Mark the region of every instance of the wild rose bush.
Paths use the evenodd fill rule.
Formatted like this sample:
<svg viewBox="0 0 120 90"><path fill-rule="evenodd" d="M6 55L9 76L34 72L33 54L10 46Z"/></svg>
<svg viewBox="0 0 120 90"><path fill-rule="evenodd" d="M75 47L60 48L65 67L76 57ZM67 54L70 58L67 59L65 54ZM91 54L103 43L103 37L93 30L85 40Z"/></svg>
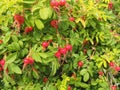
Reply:
<svg viewBox="0 0 120 90"><path fill-rule="evenodd" d="M106 0L13 0L5 0L0 2L0 8L1 6L0 15L0 51L0 89L3 90L119 90L120 88L120 30L119 26L120 22L120 13L119 8L120 4L119 0L112 0L114 1Z"/></svg>

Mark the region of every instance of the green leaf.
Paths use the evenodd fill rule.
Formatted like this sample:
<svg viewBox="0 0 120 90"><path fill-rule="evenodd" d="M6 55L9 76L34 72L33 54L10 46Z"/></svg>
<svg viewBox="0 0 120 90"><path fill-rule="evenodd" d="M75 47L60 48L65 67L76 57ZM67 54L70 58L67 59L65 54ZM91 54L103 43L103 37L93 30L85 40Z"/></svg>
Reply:
<svg viewBox="0 0 120 90"><path fill-rule="evenodd" d="M49 16L49 11L50 9L46 7L41 9L40 8L39 14L41 18L41 19L46 20Z"/></svg>
<svg viewBox="0 0 120 90"><path fill-rule="evenodd" d="M18 37L16 35L12 35L12 39L15 43L15 40L17 42L18 41Z"/></svg>
<svg viewBox="0 0 120 90"><path fill-rule="evenodd" d="M52 63L51 68L52 68L50 76L56 75L55 74L59 66L59 63L55 60L54 60L50 63Z"/></svg>
<svg viewBox="0 0 120 90"><path fill-rule="evenodd" d="M10 63L8 67L9 69L9 70L13 72L18 74L22 74L22 72L20 68L15 64L11 63L11 65Z"/></svg>
<svg viewBox="0 0 120 90"><path fill-rule="evenodd" d="M87 69L83 69L80 71L80 75L85 75L87 73Z"/></svg>
<svg viewBox="0 0 120 90"><path fill-rule="evenodd" d="M6 80L13 85L15 85L15 81L7 74L4 74L4 80Z"/></svg>
<svg viewBox="0 0 120 90"><path fill-rule="evenodd" d="M26 4L34 4L36 2L33 0L23 0L23 3Z"/></svg>
<svg viewBox="0 0 120 90"><path fill-rule="evenodd" d="M39 53L36 52L32 53L33 60L34 58L36 62L42 62L41 58Z"/></svg>
<svg viewBox="0 0 120 90"><path fill-rule="evenodd" d="M97 90L106 90L104 88L100 88Z"/></svg>
<svg viewBox="0 0 120 90"><path fill-rule="evenodd" d="M39 53L39 55L43 58L47 58L48 56L48 54L46 53Z"/></svg>
<svg viewBox="0 0 120 90"><path fill-rule="evenodd" d="M17 53L11 53L11 54L7 56L6 61L7 64L9 64L15 61L17 57Z"/></svg>
<svg viewBox="0 0 120 90"><path fill-rule="evenodd" d="M7 34L6 32L5 38L4 36L3 42L6 43L10 40L11 33L9 31Z"/></svg>
<svg viewBox="0 0 120 90"><path fill-rule="evenodd" d="M33 76L35 79L39 79L39 75L38 75L37 71L33 70Z"/></svg>
<svg viewBox="0 0 120 90"><path fill-rule="evenodd" d="M35 22L36 25L39 30L42 30L44 27L44 25L42 21L38 19L36 19Z"/></svg>
<svg viewBox="0 0 120 90"><path fill-rule="evenodd" d="M89 80L89 73L85 73L85 75L83 77L83 81L86 82Z"/></svg>

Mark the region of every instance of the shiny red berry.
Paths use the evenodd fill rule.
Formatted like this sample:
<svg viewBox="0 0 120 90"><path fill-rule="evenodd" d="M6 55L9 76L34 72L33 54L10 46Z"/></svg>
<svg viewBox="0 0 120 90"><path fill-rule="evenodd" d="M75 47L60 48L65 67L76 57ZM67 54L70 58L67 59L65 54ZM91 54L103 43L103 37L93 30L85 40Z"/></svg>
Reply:
<svg viewBox="0 0 120 90"><path fill-rule="evenodd" d="M3 58L0 62L1 65L4 65L5 64L5 60Z"/></svg>
<svg viewBox="0 0 120 90"><path fill-rule="evenodd" d="M67 49L65 48L61 48L60 51L61 54L65 55L67 53Z"/></svg>
<svg viewBox="0 0 120 90"><path fill-rule="evenodd" d="M103 71L99 71L98 74L101 76L104 74Z"/></svg>
<svg viewBox="0 0 120 90"><path fill-rule="evenodd" d="M59 5L61 6L65 6L66 2L66 0L60 0Z"/></svg>
<svg viewBox="0 0 120 90"><path fill-rule="evenodd" d="M82 61L78 61L78 66L81 67L83 66L83 62Z"/></svg>
<svg viewBox="0 0 120 90"><path fill-rule="evenodd" d="M55 0L53 0L50 2L50 6L53 8L55 8L59 7L59 2Z"/></svg>
<svg viewBox="0 0 120 90"><path fill-rule="evenodd" d="M45 41L45 42L42 43L42 47L45 48L47 48L49 44L49 43Z"/></svg>
<svg viewBox="0 0 120 90"><path fill-rule="evenodd" d="M116 71L120 71L120 66L116 66L115 69Z"/></svg>
<svg viewBox="0 0 120 90"><path fill-rule="evenodd" d="M29 59L29 63L31 66L34 62L34 59L31 57L27 58Z"/></svg>
<svg viewBox="0 0 120 90"><path fill-rule="evenodd" d="M116 85L112 85L111 88L111 90L116 90L117 88L117 86Z"/></svg>
<svg viewBox="0 0 120 90"><path fill-rule="evenodd" d="M115 63L111 61L109 64L110 67L114 67L115 65Z"/></svg>
<svg viewBox="0 0 120 90"><path fill-rule="evenodd" d="M55 53L55 57L59 59L60 59L61 55L61 53L59 51Z"/></svg>
<svg viewBox="0 0 120 90"><path fill-rule="evenodd" d="M27 64L25 65L29 64L29 58L24 58L24 62L23 60L24 64Z"/></svg>
<svg viewBox="0 0 120 90"><path fill-rule="evenodd" d="M69 20L69 21L74 22L75 21L74 17L70 17Z"/></svg>
<svg viewBox="0 0 120 90"><path fill-rule="evenodd" d="M50 23L53 28L57 29L58 27L58 20L52 20Z"/></svg>
<svg viewBox="0 0 120 90"><path fill-rule="evenodd" d="M71 51L72 49L72 45L68 44L65 46L65 47L67 51Z"/></svg>
<svg viewBox="0 0 120 90"><path fill-rule="evenodd" d="M33 29L33 27L31 25L30 27L26 27L25 30L26 33L28 33L32 31Z"/></svg>

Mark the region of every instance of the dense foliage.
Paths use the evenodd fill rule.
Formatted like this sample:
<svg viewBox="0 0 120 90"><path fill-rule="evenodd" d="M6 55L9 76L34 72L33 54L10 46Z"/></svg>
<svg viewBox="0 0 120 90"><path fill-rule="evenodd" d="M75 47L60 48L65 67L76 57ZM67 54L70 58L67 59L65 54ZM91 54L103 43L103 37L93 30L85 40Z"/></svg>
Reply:
<svg viewBox="0 0 120 90"><path fill-rule="evenodd" d="M120 90L120 10L119 8L120 4L120 0L59 0L0 0L0 36L1 34L0 41L0 90Z"/></svg>

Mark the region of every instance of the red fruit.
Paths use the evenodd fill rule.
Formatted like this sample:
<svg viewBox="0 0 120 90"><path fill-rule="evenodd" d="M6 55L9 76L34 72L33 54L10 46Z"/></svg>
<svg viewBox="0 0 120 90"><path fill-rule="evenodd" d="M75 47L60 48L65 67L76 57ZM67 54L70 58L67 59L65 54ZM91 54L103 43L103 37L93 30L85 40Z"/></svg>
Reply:
<svg viewBox="0 0 120 90"><path fill-rule="evenodd" d="M66 0L60 0L59 5L61 6L65 6L66 2Z"/></svg>
<svg viewBox="0 0 120 90"><path fill-rule="evenodd" d="M32 31L33 29L33 27L31 25L30 27L26 27L25 30L26 33L28 33Z"/></svg>
<svg viewBox="0 0 120 90"><path fill-rule="evenodd" d="M3 58L0 62L0 64L2 67L2 69L4 69L5 61Z"/></svg>
<svg viewBox="0 0 120 90"><path fill-rule="evenodd" d="M72 90L71 85L70 87L69 85L67 90Z"/></svg>
<svg viewBox="0 0 120 90"><path fill-rule="evenodd" d="M55 53L55 58L56 56L59 60L61 56L61 53L59 51Z"/></svg>
<svg viewBox="0 0 120 90"><path fill-rule="evenodd" d="M14 17L15 22L16 20L21 26L24 22L24 17L18 14L15 14Z"/></svg>
<svg viewBox="0 0 120 90"><path fill-rule="evenodd" d="M75 21L74 17L70 17L69 20L69 21L74 22Z"/></svg>
<svg viewBox="0 0 120 90"><path fill-rule="evenodd" d="M108 4L108 8L110 11L113 7L113 4L114 3L110 2Z"/></svg>
<svg viewBox="0 0 120 90"><path fill-rule="evenodd" d="M45 84L48 80L48 78L46 77L45 78L44 76L43 81Z"/></svg>
<svg viewBox="0 0 120 90"><path fill-rule="evenodd" d="M47 48L49 44L49 43L45 41L45 42L42 43L42 47L45 48Z"/></svg>
<svg viewBox="0 0 120 90"><path fill-rule="evenodd" d="M2 42L4 41L0 40L0 44L4 43Z"/></svg>
<svg viewBox="0 0 120 90"><path fill-rule="evenodd" d="M83 62L82 61L78 61L78 66L81 67L83 66Z"/></svg>
<svg viewBox="0 0 120 90"><path fill-rule="evenodd" d="M25 65L29 64L29 58L25 58L24 60L24 64L27 64Z"/></svg>
<svg viewBox="0 0 120 90"><path fill-rule="evenodd" d="M60 51L61 54L65 55L67 53L67 49L65 48L61 48Z"/></svg>
<svg viewBox="0 0 120 90"><path fill-rule="evenodd" d="M57 29L58 27L58 20L52 20L50 23L52 27Z"/></svg>
<svg viewBox="0 0 120 90"><path fill-rule="evenodd" d="M109 64L110 67L114 67L115 63L111 61Z"/></svg>
<svg viewBox="0 0 120 90"><path fill-rule="evenodd" d="M31 57L27 58L29 59L29 63L31 66L34 62L34 59Z"/></svg>
<svg viewBox="0 0 120 90"><path fill-rule="evenodd" d="M99 71L98 73L101 77L104 73L102 71Z"/></svg>
<svg viewBox="0 0 120 90"><path fill-rule="evenodd" d="M33 27L31 25L29 28L29 31L32 31L33 29Z"/></svg>
<svg viewBox="0 0 120 90"><path fill-rule="evenodd" d="M68 45L70 44L66 45L65 47L67 51L71 51L72 49L72 45Z"/></svg>
<svg viewBox="0 0 120 90"><path fill-rule="evenodd" d="M111 88L112 90L116 90L117 88L117 86L116 85L112 85Z"/></svg>
<svg viewBox="0 0 120 90"><path fill-rule="evenodd" d="M1 65L4 65L5 64L5 60L3 58L0 62Z"/></svg>
<svg viewBox="0 0 120 90"><path fill-rule="evenodd" d="M120 71L120 66L116 66L115 69L116 71Z"/></svg>
<svg viewBox="0 0 120 90"><path fill-rule="evenodd" d="M59 7L59 2L55 1L57 0L52 0L50 3L50 5L52 8Z"/></svg>

